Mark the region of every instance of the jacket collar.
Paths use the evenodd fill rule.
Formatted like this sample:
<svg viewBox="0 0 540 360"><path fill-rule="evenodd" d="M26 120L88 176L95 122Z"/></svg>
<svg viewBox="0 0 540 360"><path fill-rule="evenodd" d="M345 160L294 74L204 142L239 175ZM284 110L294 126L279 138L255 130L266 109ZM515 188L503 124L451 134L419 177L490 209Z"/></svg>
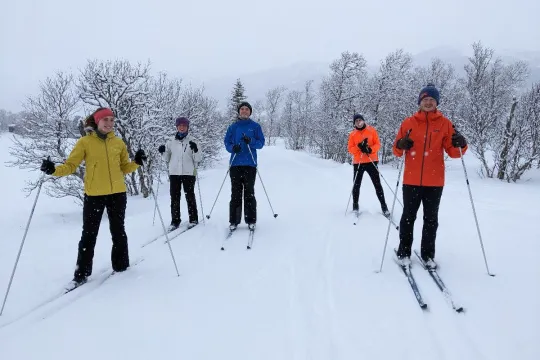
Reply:
<svg viewBox="0 0 540 360"><path fill-rule="evenodd" d="M420 121L425 122L426 120L431 121L435 121L442 117L442 114L438 109L434 111L427 112L420 110L419 110L415 113L413 117L418 121Z"/></svg>

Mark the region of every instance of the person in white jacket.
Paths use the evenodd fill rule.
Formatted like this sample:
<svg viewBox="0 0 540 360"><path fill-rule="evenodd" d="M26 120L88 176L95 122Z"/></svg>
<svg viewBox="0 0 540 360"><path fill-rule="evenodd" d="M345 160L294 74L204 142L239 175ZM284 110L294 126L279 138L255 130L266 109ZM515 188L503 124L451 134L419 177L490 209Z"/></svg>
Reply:
<svg viewBox="0 0 540 360"><path fill-rule="evenodd" d="M158 149L166 163L168 168L170 182L171 212L171 225L168 231L172 231L180 226L181 220L180 208L181 190L183 185L187 203L189 216L189 222L188 227L192 227L198 224L198 213L195 194L196 170L196 166L202 161L202 152L200 148L189 133L189 127L190 123L188 119L184 117L178 117L176 121L177 132L173 139L169 140L166 145L161 145Z"/></svg>

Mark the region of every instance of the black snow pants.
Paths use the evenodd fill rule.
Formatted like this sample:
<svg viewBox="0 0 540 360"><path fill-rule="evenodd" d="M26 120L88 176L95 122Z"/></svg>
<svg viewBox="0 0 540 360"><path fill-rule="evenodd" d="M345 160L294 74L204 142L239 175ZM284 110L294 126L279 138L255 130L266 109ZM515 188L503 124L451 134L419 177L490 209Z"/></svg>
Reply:
<svg viewBox="0 0 540 360"><path fill-rule="evenodd" d="M188 208L189 220L190 223L198 223L198 215L195 191L195 187L196 177L192 175L170 175L170 190L171 204L170 202L171 210L171 225L179 226L181 222L180 202L182 185L184 186L184 191L186 198Z"/></svg>
<svg viewBox="0 0 540 360"><path fill-rule="evenodd" d="M112 243L111 260L113 270L118 272L126 270L129 266L128 241L124 226L127 197L125 192L108 195L98 196L91 196L85 195L83 209L83 229L81 239L78 246L77 266L74 275L74 279L81 280L91 275L92 271L94 252L97 237L104 209L106 208L109 220Z"/></svg>
<svg viewBox="0 0 540 360"><path fill-rule="evenodd" d="M237 225L241 223L242 209L242 196L244 201L244 219L247 224L255 224L257 219L257 204L255 196L255 183L257 172L257 168L250 166L233 166L230 168L231 190L230 210L229 223Z"/></svg>
<svg viewBox="0 0 540 360"><path fill-rule="evenodd" d="M443 187L433 187L423 186L403 185L403 196L404 208L400 223L400 242L398 250L398 257L410 257L413 238L414 225L420 205L423 204L423 224L421 244L421 256L425 261L435 258L435 246L436 234L438 226L438 216L439 206L443 190Z"/></svg>
<svg viewBox="0 0 540 360"><path fill-rule="evenodd" d="M367 172L370 177L373 184L379 201L383 212L387 209L387 205L385 201L384 192L381 184L380 177L378 170L376 167L379 162L375 161L373 166L372 162L360 164L353 164L354 171L353 176L355 176L356 180L353 186L353 210L358 210L358 205L360 189L361 184L364 172Z"/></svg>

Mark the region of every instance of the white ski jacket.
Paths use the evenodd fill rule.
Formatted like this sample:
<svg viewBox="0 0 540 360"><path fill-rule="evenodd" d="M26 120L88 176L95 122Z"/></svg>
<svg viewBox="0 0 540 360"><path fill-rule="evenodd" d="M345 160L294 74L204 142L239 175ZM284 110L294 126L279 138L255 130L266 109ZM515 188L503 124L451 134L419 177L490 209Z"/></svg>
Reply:
<svg viewBox="0 0 540 360"><path fill-rule="evenodd" d="M195 176L195 165L198 165L202 159L202 151L200 143L196 142L192 136L189 134L181 140L179 140L174 137L167 142L165 152L163 153L163 157L167 164L169 175L188 175ZM189 143L191 140L197 144L198 152L194 153L191 149Z"/></svg>

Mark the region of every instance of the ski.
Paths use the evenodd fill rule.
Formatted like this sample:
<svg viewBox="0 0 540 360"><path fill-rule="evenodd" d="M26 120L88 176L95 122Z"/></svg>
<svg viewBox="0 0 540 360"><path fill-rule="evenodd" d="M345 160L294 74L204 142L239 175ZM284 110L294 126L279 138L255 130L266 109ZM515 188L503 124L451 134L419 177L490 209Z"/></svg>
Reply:
<svg viewBox="0 0 540 360"><path fill-rule="evenodd" d="M417 250L414 250L415 254L420 262L422 267L428 272L447 301L456 312L460 313L464 311L463 307L455 303L455 302L451 294L439 275L436 269L428 269L425 263L421 257Z"/></svg>
<svg viewBox="0 0 540 360"><path fill-rule="evenodd" d="M249 234L248 239L247 250L250 250L252 246L254 239L254 237L255 229L249 229Z"/></svg>
<svg viewBox="0 0 540 360"><path fill-rule="evenodd" d="M413 275L411 269L410 265L406 266L403 266L396 262L396 263L401 269L407 278L412 290L421 309L425 310L427 309L427 305L424 301L418 288L417 284ZM396 255L397 257L397 253L396 251Z"/></svg>
<svg viewBox="0 0 540 360"><path fill-rule="evenodd" d="M143 248L147 246L165 236L165 233L161 233L161 234L153 238L142 245L141 244L141 248ZM183 226L181 226L171 231L167 231L166 234L173 234L174 232L174 237L178 236L177 235L176 232L179 232L179 234L189 229Z"/></svg>
<svg viewBox="0 0 540 360"><path fill-rule="evenodd" d="M119 273L111 269L100 272L97 278L88 280L82 283L79 283L73 286L66 286L62 295L69 293L83 286L88 283L94 283L95 287L100 286L114 275ZM139 258L134 261L130 265L126 270L127 272L131 267L135 266L144 260L144 258ZM72 285L74 284L69 284Z"/></svg>
<svg viewBox="0 0 540 360"><path fill-rule="evenodd" d="M226 236L223 240L221 248L222 251L225 250L225 244L232 236L237 229L238 228L232 229L229 228Z"/></svg>
<svg viewBox="0 0 540 360"><path fill-rule="evenodd" d="M353 225L357 225L358 222L361 215L362 215L363 211L361 211L353 210L353 215L354 213L355 219Z"/></svg>
<svg viewBox="0 0 540 360"><path fill-rule="evenodd" d="M391 215L387 216L383 213L381 211L380 214L390 221L396 230L399 230L399 225L397 225L393 218L392 219Z"/></svg>
<svg viewBox="0 0 540 360"><path fill-rule="evenodd" d="M183 228L180 232L178 232L173 235L168 237L169 238L169 242L176 238L180 235L196 227L198 225L193 225L195 226L188 226L187 228ZM167 240L165 240L165 245L167 242Z"/></svg>

